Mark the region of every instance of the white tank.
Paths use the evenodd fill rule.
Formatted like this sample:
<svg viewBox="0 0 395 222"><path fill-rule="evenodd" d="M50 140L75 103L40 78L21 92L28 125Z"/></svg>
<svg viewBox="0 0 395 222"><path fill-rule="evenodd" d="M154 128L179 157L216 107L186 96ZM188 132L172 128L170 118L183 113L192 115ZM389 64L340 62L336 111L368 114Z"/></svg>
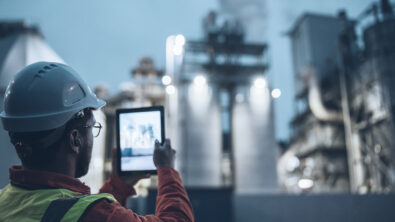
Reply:
<svg viewBox="0 0 395 222"><path fill-rule="evenodd" d="M232 131L233 139L235 179L235 190L237 194L254 193L254 194L261 193L275 192L278 190L277 181L276 165L277 157L277 146L275 142L274 127L274 120L271 96L267 87L252 87L243 87L238 89L233 109L232 121L233 133Z"/></svg>
<svg viewBox="0 0 395 222"><path fill-rule="evenodd" d="M217 91L205 83L201 83L183 84L178 86L178 114L176 118L178 119L177 128L178 135L177 148L177 155L178 161L177 167L181 174L185 186L192 187L216 187L221 186L222 182L221 175L221 151L222 153L221 135L220 108L218 102L218 98L213 95L218 95Z"/></svg>
<svg viewBox="0 0 395 222"><path fill-rule="evenodd" d="M31 31L30 28L24 26L23 23L14 23L9 26L14 25L20 27L21 31L11 33L5 36L0 39L0 58L4 58L0 63L0 112L3 111L3 106L4 94L9 81L10 81L17 72L26 66L39 61L49 61L63 63L65 62L54 52L37 31ZM20 160L19 160L13 146L9 141L8 132L4 131L0 120L0 188L9 183L9 167L13 165L20 164Z"/></svg>

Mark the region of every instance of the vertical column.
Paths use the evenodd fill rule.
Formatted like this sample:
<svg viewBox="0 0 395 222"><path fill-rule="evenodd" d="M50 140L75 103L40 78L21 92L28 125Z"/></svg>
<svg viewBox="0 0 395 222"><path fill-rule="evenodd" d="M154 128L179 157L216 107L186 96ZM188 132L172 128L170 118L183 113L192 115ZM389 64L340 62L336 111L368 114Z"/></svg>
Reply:
<svg viewBox="0 0 395 222"><path fill-rule="evenodd" d="M237 194L254 193L264 193L277 191L277 176L276 171L277 149L274 132L274 120L273 111L269 89L266 87L259 87L253 86L249 91L247 87L243 87L236 95L236 101L233 108L233 143L235 171L235 186Z"/></svg>

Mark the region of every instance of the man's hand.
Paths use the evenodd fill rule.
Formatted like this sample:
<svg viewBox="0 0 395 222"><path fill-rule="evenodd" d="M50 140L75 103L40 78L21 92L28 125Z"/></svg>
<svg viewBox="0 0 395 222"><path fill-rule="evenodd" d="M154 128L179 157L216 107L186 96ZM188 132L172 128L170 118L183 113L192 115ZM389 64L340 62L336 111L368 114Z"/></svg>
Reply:
<svg viewBox="0 0 395 222"><path fill-rule="evenodd" d="M169 167L174 168L174 164L175 156L176 151L175 150L171 148L170 140L168 139L166 139L163 145L159 145L161 144L157 141L155 141L155 147L154 154L153 158L155 166L158 168L166 166Z"/></svg>
<svg viewBox="0 0 395 222"><path fill-rule="evenodd" d="M120 178L124 183L130 187L132 187L141 179L145 179L150 177L152 175L148 174L133 174L125 176L123 175L118 175L118 163L117 154L117 150L115 147L112 151L112 170L113 174Z"/></svg>

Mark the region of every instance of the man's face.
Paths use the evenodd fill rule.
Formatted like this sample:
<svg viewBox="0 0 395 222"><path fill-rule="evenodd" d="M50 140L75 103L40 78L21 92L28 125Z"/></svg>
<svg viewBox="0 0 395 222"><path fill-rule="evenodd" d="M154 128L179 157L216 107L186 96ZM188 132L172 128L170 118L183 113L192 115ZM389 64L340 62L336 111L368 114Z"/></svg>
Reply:
<svg viewBox="0 0 395 222"><path fill-rule="evenodd" d="M81 177L87 174L89 167L90 162L92 153L93 141L92 127L95 123L96 121L92 114L90 119L87 121L86 126L91 126L86 128L81 129L80 128L83 139L80 152L77 160L77 164L75 176L77 178Z"/></svg>

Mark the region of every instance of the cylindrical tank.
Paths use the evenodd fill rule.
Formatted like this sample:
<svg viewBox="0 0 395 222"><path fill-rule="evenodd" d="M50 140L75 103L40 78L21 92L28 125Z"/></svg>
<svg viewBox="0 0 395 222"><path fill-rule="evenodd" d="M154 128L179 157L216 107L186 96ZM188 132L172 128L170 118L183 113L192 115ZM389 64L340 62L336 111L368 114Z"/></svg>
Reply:
<svg viewBox="0 0 395 222"><path fill-rule="evenodd" d="M220 110L218 99L215 95L218 95L217 89L210 86L204 81L191 83L187 83L178 85L178 117L177 115L178 123L177 129L179 138L177 151L178 165L185 186L192 187L216 187L221 186L222 182L221 175L221 133Z"/></svg>
<svg viewBox="0 0 395 222"><path fill-rule="evenodd" d="M236 100L233 107L232 123L233 146L234 152L235 186L235 190L237 194L253 193L255 194L260 193L277 192L277 176L276 172L277 148L275 141L274 128L274 119L270 93L267 87L245 86L239 88L235 96Z"/></svg>
<svg viewBox="0 0 395 222"><path fill-rule="evenodd" d="M10 33L0 33L0 47L4 56L0 62L0 112L3 111L3 103L5 90L9 82L17 72L26 66L35 62L42 61L50 61L64 63L64 62L50 47L44 40L38 30L34 28L26 27L23 22L2 22L0 26L5 27L0 30L10 30ZM9 141L8 132L4 131L0 121L0 188L9 183L9 167L12 165L20 164L20 161L12 145Z"/></svg>
<svg viewBox="0 0 395 222"><path fill-rule="evenodd" d="M384 94L385 102L388 106L389 110L392 110L392 115L395 115L395 91L391 90L395 82L395 78L393 74L395 73L395 66L393 65L395 60L395 19L388 19L373 25L366 29L363 34L365 47L365 52L367 56L370 60L374 70L379 74L379 80L382 85L385 86L384 90Z"/></svg>
<svg viewBox="0 0 395 222"><path fill-rule="evenodd" d="M381 22L375 24L371 26L364 30L363 36L365 47L365 51L366 55L371 56L383 55L388 54L393 54L395 47L395 19L388 19Z"/></svg>
<svg viewBox="0 0 395 222"><path fill-rule="evenodd" d="M368 169L372 175L371 184L376 184L372 189L379 192L386 187L390 187L391 190L395 183L394 175L395 163L395 142L393 138L395 130L395 92L393 89L395 82L395 40L395 18L393 17L376 23L365 29L363 35L366 59L364 64L358 71L361 76L371 77L375 81L371 81L364 83L369 90L364 90L365 93L371 97L365 96L363 101L367 104L366 108L371 110L371 119L378 119L384 112L390 121L385 121L380 125L372 126L364 132L359 134L363 145L366 144L376 147L381 147L377 155L384 155L378 160L385 162L388 167L384 170L380 169L379 164L369 164ZM374 135L376 134L380 136L369 137L369 134ZM361 86L355 85L356 88ZM371 99L372 95L375 99Z"/></svg>

